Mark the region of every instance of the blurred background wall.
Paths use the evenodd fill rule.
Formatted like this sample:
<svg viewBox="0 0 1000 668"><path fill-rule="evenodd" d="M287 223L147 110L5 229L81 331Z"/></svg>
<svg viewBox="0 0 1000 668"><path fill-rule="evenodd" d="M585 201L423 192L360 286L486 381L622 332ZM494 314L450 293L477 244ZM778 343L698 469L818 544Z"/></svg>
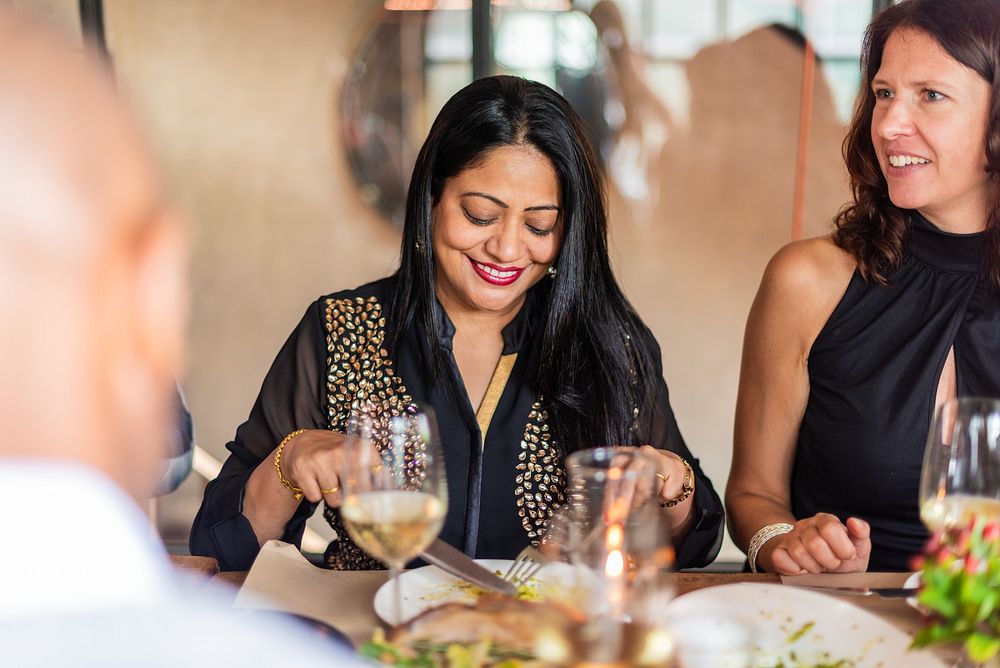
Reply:
<svg viewBox="0 0 1000 668"><path fill-rule="evenodd" d="M328 291L355 286L393 271L398 250L399 207L415 152L442 102L472 77L472 34L469 1L346 0L103 0L106 38L117 77L147 126L171 199L191 222L193 303L188 371L182 381L194 419L197 443L210 455L224 460L226 443L249 411L270 361L311 300ZM778 248L795 237L822 234L848 194L839 149L857 85L857 54L872 0L578 0L512 0L493 7L490 33L493 70L536 78L561 90L587 119L608 171L614 260L627 294L661 343L671 400L686 439L722 493L728 473L734 408L744 321L765 263ZM194 475L177 492L159 502L160 530L173 548L181 551L205 481ZM0 0L37 10L79 33L79 4L73 0ZM721 559L743 558L728 541ZM395 11L392 7L436 7L437 11Z"/></svg>
<svg viewBox="0 0 1000 668"><path fill-rule="evenodd" d="M188 371L182 382L194 420L197 443L216 458L225 459L225 444L246 417L272 359L311 301L330 291L357 285L392 272L398 249L398 233L360 198L346 158L337 112L342 85L352 54L378 7L375 2L332 2L328 0L173 0L169 2L104 1L108 43L120 81L134 101L151 134L170 196L190 221L192 242L191 271L193 292ZM179 491L160 501L160 524L165 537L182 549L205 483L194 475Z"/></svg>

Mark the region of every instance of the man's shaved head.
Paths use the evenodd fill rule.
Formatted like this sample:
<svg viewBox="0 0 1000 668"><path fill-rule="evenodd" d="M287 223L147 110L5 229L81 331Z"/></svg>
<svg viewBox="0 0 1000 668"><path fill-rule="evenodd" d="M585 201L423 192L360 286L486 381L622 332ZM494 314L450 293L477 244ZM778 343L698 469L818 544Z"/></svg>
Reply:
<svg viewBox="0 0 1000 668"><path fill-rule="evenodd" d="M0 7L0 456L39 456L77 459L99 467L139 497L146 487L167 432L169 390L180 361L180 342L185 322L183 266L179 230L162 204L147 149L100 62L73 48L50 31Z"/></svg>

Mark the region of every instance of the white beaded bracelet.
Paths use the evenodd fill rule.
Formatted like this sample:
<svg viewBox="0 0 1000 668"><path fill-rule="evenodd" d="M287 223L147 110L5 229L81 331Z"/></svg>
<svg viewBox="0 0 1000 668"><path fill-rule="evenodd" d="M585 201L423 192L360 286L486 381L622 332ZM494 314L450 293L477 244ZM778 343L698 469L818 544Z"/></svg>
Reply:
<svg viewBox="0 0 1000 668"><path fill-rule="evenodd" d="M752 573L758 573L756 561L758 553L766 542L775 537L789 532L793 530L793 525L786 523L775 523L764 526L755 533L749 544L747 553L749 565Z"/></svg>

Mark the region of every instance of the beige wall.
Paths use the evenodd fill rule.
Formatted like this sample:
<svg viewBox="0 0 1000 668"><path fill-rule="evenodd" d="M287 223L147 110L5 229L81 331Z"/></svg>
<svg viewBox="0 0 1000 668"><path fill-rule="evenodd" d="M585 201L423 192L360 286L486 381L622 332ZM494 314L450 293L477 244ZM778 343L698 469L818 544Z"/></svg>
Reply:
<svg viewBox="0 0 1000 668"><path fill-rule="evenodd" d="M40 17L49 23L56 26L61 30L75 43L81 42L79 8L79 0L0 0L0 4L4 4L15 9L29 12L34 16Z"/></svg>
<svg viewBox="0 0 1000 668"><path fill-rule="evenodd" d="M352 286L388 273L398 252L398 236L378 220L356 196L343 154L335 113L347 59L375 1L172 0L168 2L105 1L108 40L123 87L131 95L152 136L170 196L190 221L192 244L192 311L189 364L183 383L195 421L197 441L218 458L226 457L224 446L247 415L272 358L311 300L328 291ZM165 502L167 513L176 504L189 524L198 491Z"/></svg>
<svg viewBox="0 0 1000 668"><path fill-rule="evenodd" d="M361 202L353 186L337 125L338 96L350 56L381 2L377 0L237 0L105 1L107 32L119 77L149 129L171 197L191 222L193 301L189 367L183 382L195 420L198 443L224 459L224 445L248 413L271 359L310 301L323 292L354 286L393 269L399 237ZM772 32L759 32L732 43L708 47L687 66L691 97L690 124L675 129L649 164L656 200L638 203L613 195L613 257L627 292L662 344L667 379L682 431L721 492L727 475L743 324L765 262L790 237L801 52ZM843 129L836 121L829 93L821 81L815 95L806 208L806 235L820 234L846 195L839 149ZM193 481L163 504L168 523L184 529L200 500L200 483ZM66 15L67 0L36 0L35 4ZM739 556L728 546L723 557Z"/></svg>
<svg viewBox="0 0 1000 668"><path fill-rule="evenodd" d="M801 50L772 30L758 30L733 42L709 46L693 57L686 69L691 92L690 125L677 129L664 146L654 178L658 183L658 203L643 207L644 216L635 217L635 204L616 198L613 232L617 268L628 295L661 344L671 401L686 440L722 494L729 471L735 406L744 324L764 267L776 250L791 240L795 166L803 59ZM831 218L849 195L839 147L845 130L836 117L830 90L820 77L814 92L805 200L805 237L827 233ZM723 557L734 558L741 556L728 539Z"/></svg>

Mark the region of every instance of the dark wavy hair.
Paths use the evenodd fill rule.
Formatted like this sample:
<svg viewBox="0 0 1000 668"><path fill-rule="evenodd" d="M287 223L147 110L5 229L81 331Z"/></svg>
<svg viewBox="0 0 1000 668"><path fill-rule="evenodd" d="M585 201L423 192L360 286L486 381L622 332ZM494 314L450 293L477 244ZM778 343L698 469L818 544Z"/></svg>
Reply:
<svg viewBox="0 0 1000 668"><path fill-rule="evenodd" d="M955 60L976 72L992 87L986 144L987 172L991 174L992 194L988 208L983 259L983 275L996 286L1000 288L1000 185L997 174L1000 170L1000 3L996 0L905 0L879 13L868 26L862 46L862 87L843 149L854 200L836 216L834 238L837 245L854 256L863 278L885 285L891 272L899 266L908 232L908 211L896 207L890 200L886 181L879 165L870 132L875 100L870 84L880 68L885 44L893 32L900 29L916 29L932 37Z"/></svg>
<svg viewBox="0 0 1000 668"><path fill-rule="evenodd" d="M494 76L475 81L455 94L443 107L417 157L408 192L397 287L389 310L396 328L389 333L397 339L415 320L423 323L431 358L425 361L425 370L434 383L441 378L445 362L437 326L441 307L435 295L435 262L431 240L431 212L449 179L480 162L491 150L506 146L530 146L547 156L556 170L561 191L562 244L556 262L558 277L550 284L541 342L538 390L544 398L556 436L565 452L601 444L634 444L633 411L651 392L646 392L657 366L648 342L653 339L616 283L608 255L606 197L603 175L580 118L563 97L545 85L512 76Z"/></svg>

